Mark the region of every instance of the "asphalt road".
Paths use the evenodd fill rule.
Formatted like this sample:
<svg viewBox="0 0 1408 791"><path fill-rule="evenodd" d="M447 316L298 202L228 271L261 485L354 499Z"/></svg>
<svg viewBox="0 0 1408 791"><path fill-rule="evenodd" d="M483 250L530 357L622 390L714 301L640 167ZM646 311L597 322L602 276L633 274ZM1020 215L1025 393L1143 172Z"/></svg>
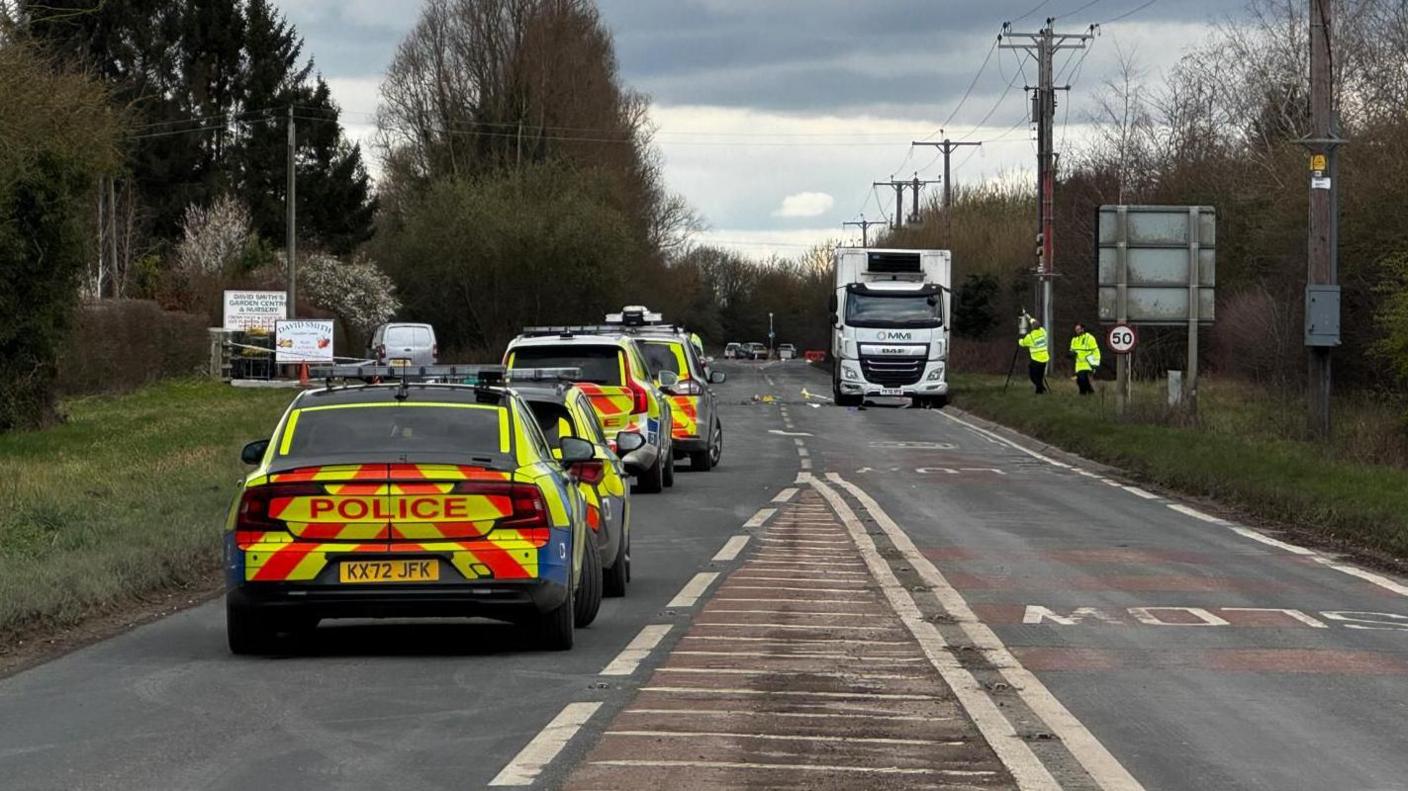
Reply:
<svg viewBox="0 0 1408 791"><path fill-rule="evenodd" d="M329 622L293 655L275 658L235 658L225 650L223 605L205 604L0 681L0 789L246 789L342 788L462 789L482 787L570 701L589 700L619 705L628 697L621 683L597 675L647 623L686 617L662 615L666 605L756 510L797 475L796 457L791 440L767 432L779 426L776 408L751 401L763 385L756 368L729 368L735 378L717 389L725 403L725 451L721 465L708 473L692 473L683 462L672 490L633 498L633 580L624 599L605 599L597 622L577 634L577 646L569 653L541 653L524 644L517 630L489 622Z"/></svg>
<svg viewBox="0 0 1408 791"><path fill-rule="evenodd" d="M803 393L829 394L826 377L800 363L724 363L724 464L710 473L680 473L673 491L635 498L635 579L626 600L610 600L570 654L537 653L522 645L515 629L488 623L332 623L287 657L243 660L225 652L222 609L206 604L0 681L0 787L10 789L478 788L493 780L586 788L655 783L669 772L679 788L758 784L815 786L807 767L826 763L836 787L927 787L965 775L974 787L1208 789L1408 789L1408 586L1222 520L1056 453L1025 450L959 412L884 407L845 410ZM823 716L855 726L833 730Z"/></svg>

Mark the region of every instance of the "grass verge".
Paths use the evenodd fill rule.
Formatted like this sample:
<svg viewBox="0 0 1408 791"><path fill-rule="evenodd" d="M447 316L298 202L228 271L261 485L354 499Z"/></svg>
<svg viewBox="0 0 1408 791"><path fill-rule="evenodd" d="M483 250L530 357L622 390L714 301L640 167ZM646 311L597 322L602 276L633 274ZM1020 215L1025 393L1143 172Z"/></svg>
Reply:
<svg viewBox="0 0 1408 791"><path fill-rule="evenodd" d="M1351 545L1408 559L1408 469L1357 460L1352 448L1283 438L1277 427L1302 421L1303 411L1280 411L1275 420L1267 419L1269 397L1237 383L1200 382L1202 419L1199 425L1179 425L1154 416L1155 392L1136 393L1144 408L1133 408L1133 418L1114 417L1112 383L1100 383L1109 390L1107 395L1081 398L1059 386L1054 393L1037 399L1026 383L1017 381L1004 393L1002 376L960 375L954 377L955 405L1061 448L1122 469L1139 478L1188 495L1210 498L1252 515L1299 529L1331 542ZM1341 421L1351 428L1363 421L1363 415L1346 414Z"/></svg>
<svg viewBox="0 0 1408 791"><path fill-rule="evenodd" d="M36 628L66 627L119 607L137 597L200 582L219 566L219 539L234 484L245 471L237 456L244 441L268 435L293 394L289 391L239 390L210 380L170 380L123 396L79 398L66 404L70 419L63 425L41 431L0 435L0 645L8 636Z"/></svg>

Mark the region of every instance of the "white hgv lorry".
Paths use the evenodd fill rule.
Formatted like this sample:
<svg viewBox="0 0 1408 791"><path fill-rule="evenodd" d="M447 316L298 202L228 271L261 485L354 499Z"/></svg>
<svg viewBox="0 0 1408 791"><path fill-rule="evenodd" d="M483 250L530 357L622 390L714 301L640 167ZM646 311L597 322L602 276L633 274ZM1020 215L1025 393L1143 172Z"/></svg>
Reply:
<svg viewBox="0 0 1408 791"><path fill-rule="evenodd" d="M950 341L951 291L951 253L946 250L916 250L837 248L835 255L835 288L828 302L832 327L833 393L837 405L857 406L867 398L888 397L910 398L916 406L944 406L949 394L946 365Z"/></svg>

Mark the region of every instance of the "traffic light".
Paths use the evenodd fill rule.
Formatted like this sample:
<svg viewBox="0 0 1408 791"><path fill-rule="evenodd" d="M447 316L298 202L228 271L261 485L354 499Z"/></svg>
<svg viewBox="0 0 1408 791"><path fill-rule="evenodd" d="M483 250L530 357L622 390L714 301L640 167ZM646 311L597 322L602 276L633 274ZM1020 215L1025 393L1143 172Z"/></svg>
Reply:
<svg viewBox="0 0 1408 791"><path fill-rule="evenodd" d="M1044 247L1044 234L1039 232L1036 236L1035 258L1038 271L1042 271L1043 267Z"/></svg>

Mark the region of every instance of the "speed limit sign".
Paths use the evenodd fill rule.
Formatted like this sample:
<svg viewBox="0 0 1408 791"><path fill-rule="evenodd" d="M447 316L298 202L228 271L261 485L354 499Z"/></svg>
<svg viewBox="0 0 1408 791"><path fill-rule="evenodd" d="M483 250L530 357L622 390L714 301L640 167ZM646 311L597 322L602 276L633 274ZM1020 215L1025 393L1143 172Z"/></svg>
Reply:
<svg viewBox="0 0 1408 791"><path fill-rule="evenodd" d="M1120 324L1109 329L1107 336L1107 342L1110 349L1117 353L1131 353L1137 344L1137 332L1133 326Z"/></svg>

